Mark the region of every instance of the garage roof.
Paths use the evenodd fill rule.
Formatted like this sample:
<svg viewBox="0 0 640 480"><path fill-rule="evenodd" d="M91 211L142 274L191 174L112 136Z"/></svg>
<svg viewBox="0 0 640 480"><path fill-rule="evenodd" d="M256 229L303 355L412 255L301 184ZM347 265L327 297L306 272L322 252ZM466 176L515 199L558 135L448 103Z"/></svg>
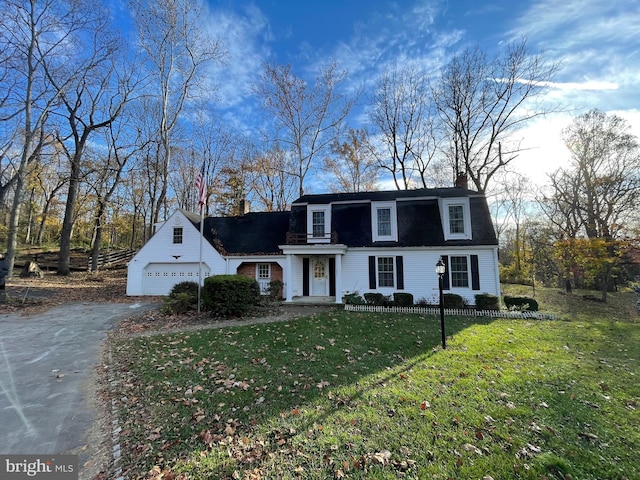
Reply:
<svg viewBox="0 0 640 480"><path fill-rule="evenodd" d="M233 217L206 217L204 221L204 238L222 254L227 255L235 255L282 254L278 246L284 243L286 234L289 228L290 211L283 212L255 212ZM184 211L183 212L196 228L200 229L200 216Z"/></svg>

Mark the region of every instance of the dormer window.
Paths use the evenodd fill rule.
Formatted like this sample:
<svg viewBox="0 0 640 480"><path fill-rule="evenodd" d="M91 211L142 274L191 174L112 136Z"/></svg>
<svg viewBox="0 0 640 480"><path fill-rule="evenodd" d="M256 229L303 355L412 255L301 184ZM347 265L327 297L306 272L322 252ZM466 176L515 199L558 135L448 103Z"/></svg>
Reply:
<svg viewBox="0 0 640 480"><path fill-rule="evenodd" d="M458 240L462 239L467 240L472 238L471 227L471 221L468 198L448 198L441 201L441 211L443 215L442 221L445 240Z"/></svg>
<svg viewBox="0 0 640 480"><path fill-rule="evenodd" d="M396 206L395 202L372 202L371 212L372 218L372 233L373 241L398 241L397 230L397 221Z"/></svg>
<svg viewBox="0 0 640 480"><path fill-rule="evenodd" d="M464 210L463 205L449 205L449 232L453 234L465 234L464 215Z"/></svg>
<svg viewBox="0 0 640 480"><path fill-rule="evenodd" d="M312 211L312 236L315 238L319 238L324 237L325 229L325 211Z"/></svg>
<svg viewBox="0 0 640 480"><path fill-rule="evenodd" d="M326 243L330 242L331 236L331 205L308 205L307 224L308 242L315 243Z"/></svg>

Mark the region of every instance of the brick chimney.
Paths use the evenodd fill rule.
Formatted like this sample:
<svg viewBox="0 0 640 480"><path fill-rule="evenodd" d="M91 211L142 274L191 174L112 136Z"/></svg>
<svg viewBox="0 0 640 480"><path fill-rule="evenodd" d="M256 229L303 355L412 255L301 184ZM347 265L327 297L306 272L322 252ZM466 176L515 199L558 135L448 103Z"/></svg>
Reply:
<svg viewBox="0 0 640 480"><path fill-rule="evenodd" d="M466 173L458 173L455 182L455 187L457 188L461 188L468 189L468 179Z"/></svg>

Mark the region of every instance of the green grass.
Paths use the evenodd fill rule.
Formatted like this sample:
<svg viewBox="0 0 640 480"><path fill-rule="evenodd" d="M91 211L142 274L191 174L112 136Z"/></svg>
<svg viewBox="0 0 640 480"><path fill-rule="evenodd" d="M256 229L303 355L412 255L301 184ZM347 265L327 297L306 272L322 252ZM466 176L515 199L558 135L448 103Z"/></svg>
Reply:
<svg viewBox="0 0 640 480"><path fill-rule="evenodd" d="M114 343L117 370L123 464L127 478L144 478L156 464L167 478L351 478L572 479L640 479L637 453L640 449L640 325L603 319L543 321L447 318L448 349L440 349L439 320L429 316L369 314L336 311L288 322L142 338Z"/></svg>

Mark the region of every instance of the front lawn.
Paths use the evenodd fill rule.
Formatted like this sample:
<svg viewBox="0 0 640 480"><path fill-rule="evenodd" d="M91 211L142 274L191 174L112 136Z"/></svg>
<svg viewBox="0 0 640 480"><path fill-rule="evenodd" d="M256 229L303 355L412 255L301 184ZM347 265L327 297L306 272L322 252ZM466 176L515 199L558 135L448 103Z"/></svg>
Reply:
<svg viewBox="0 0 640 480"><path fill-rule="evenodd" d="M447 318L448 348L441 350L438 318L424 316L351 313L335 311L288 322L123 340L112 344L117 369L115 395L119 407L124 474L129 478L248 478L402 478L525 479L640 479L640 383L640 325L632 323L601 321L548 321Z"/></svg>

